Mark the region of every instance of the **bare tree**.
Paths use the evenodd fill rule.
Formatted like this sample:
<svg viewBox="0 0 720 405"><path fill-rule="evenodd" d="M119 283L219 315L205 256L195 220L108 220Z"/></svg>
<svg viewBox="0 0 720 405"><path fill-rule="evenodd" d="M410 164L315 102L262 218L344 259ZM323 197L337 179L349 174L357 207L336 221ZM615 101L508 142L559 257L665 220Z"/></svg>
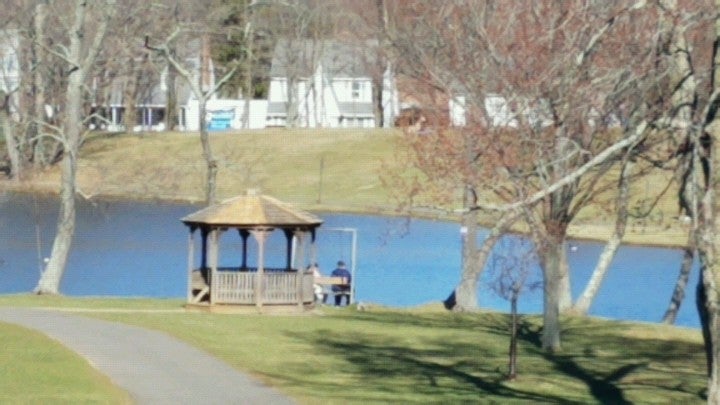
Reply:
<svg viewBox="0 0 720 405"><path fill-rule="evenodd" d="M692 219L691 236L694 240L689 245L697 250L700 266L701 276L697 288L697 307L700 316L707 360L708 389L707 398L709 404L720 404L720 295L718 291L720 284L720 261L717 256L720 249L718 234L717 204L714 197L719 185L716 172L720 152L717 139L720 135L720 117L717 113L720 102L720 1L715 0L713 4L703 4L693 9L695 18L687 19L687 9L678 7L675 1L668 0L660 3L667 15L669 30L668 51L676 55L673 66L676 82L670 125L679 135L684 135L686 148L681 151L686 164L682 166L686 171L680 195L681 205ZM692 30L685 24L678 24L679 21L693 23L699 30L713 33L705 36L691 36ZM697 17L705 14L714 15L713 24L705 24ZM705 65L700 64L703 50L712 57ZM709 87L699 86L703 77L709 78Z"/></svg>
<svg viewBox="0 0 720 405"><path fill-rule="evenodd" d="M56 136L63 146L63 155L61 163L60 209L58 217L57 229L49 261L42 274L35 290L37 294L57 294L61 278L64 273L75 229L75 206L77 159L84 131L82 105L84 88L88 78L92 76L93 66L101 49L109 23L113 16L116 6L114 0L108 0L92 5L85 0L75 0L72 9L73 15L69 18L68 43L67 48L61 48L56 51L57 56L62 58L66 64L67 83L62 123Z"/></svg>
<svg viewBox="0 0 720 405"><path fill-rule="evenodd" d="M435 120L439 125L417 140L422 143L418 168L448 197L470 186L479 196L478 201L466 209L493 209L494 201L505 201L504 210L530 208L524 221L539 234L536 245L545 281L543 348L560 350L559 313L571 306L565 247L568 227L578 213L610 188L604 178L626 152L648 138L648 119L658 114L659 108L648 108L646 100L654 92L656 54L651 44L656 42L649 29L658 19L640 2L608 7L595 2L551 3L474 4L455 2L438 8L412 3L412 14L396 16L389 36L397 54L402 56L399 69L425 86L417 86L427 97L429 88L441 96L423 103L424 110L448 111L436 101L465 100L467 126L460 128L447 128L450 118Z"/></svg>
<svg viewBox="0 0 720 405"><path fill-rule="evenodd" d="M517 237L506 237L500 244L500 248L493 252L490 266L493 279L490 283L492 290L502 298L510 302L510 336L508 370L508 379L513 380L517 378L517 360L518 354L517 347L518 333L521 317L518 313L518 302L522 293L538 289L542 283L538 280L533 280L532 270L536 260L534 249L528 240Z"/></svg>
<svg viewBox="0 0 720 405"><path fill-rule="evenodd" d="M160 46L151 46L146 36L145 47L156 52L167 61L184 80L199 103L199 118L200 138L206 165L206 203L210 205L215 203L217 198L216 183L218 168L218 163L211 148L207 123L207 102L235 73L239 66L235 63L221 79L214 83L208 79L209 52L207 38L203 37L200 55L200 76L173 54L169 44L176 40L183 32L183 28L177 28ZM194 32L203 32L195 30Z"/></svg>

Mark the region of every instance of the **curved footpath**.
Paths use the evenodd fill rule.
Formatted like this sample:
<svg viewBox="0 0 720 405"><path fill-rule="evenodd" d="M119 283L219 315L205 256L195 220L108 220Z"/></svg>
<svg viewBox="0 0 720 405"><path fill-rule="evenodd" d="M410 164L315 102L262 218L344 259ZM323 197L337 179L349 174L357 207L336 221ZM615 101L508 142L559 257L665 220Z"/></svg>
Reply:
<svg viewBox="0 0 720 405"><path fill-rule="evenodd" d="M73 315L58 311L27 308L0 308L0 321L16 324L40 331L83 356L97 369L108 376L115 384L129 392L138 404L293 404L292 400L248 377L216 358L166 334L133 326Z"/></svg>

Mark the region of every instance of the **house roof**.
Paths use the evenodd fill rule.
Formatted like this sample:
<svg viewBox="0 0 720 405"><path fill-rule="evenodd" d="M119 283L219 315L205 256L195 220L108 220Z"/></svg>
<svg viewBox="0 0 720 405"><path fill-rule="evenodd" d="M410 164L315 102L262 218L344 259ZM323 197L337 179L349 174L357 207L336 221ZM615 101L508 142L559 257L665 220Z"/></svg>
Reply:
<svg viewBox="0 0 720 405"><path fill-rule="evenodd" d="M186 225L203 225L224 226L238 228L252 228L260 226L287 228L299 227L304 228L315 228L323 222L319 217L305 211L297 209L288 204L267 195L260 195L250 192L248 194L231 198L214 205L204 208L181 219Z"/></svg>
<svg viewBox="0 0 720 405"><path fill-rule="evenodd" d="M310 40L296 40L280 39L275 46L270 73L270 77L286 77L293 74L299 77L308 77L312 75L318 66L322 65L325 74L336 77L370 77L369 68L375 56L371 51L374 46L371 40L363 46L327 40L314 41Z"/></svg>

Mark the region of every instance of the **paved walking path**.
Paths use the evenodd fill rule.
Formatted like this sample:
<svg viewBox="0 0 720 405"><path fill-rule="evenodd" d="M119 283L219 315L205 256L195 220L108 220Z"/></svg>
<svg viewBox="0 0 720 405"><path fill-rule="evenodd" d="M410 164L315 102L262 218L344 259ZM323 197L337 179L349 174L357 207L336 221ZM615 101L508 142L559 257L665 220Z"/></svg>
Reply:
<svg viewBox="0 0 720 405"><path fill-rule="evenodd" d="M108 376L115 384L129 392L138 404L291 404L292 400L248 377L216 358L166 334L133 326L94 319L57 311L26 308L0 308L0 321L17 324L40 331L83 356L97 369Z"/></svg>

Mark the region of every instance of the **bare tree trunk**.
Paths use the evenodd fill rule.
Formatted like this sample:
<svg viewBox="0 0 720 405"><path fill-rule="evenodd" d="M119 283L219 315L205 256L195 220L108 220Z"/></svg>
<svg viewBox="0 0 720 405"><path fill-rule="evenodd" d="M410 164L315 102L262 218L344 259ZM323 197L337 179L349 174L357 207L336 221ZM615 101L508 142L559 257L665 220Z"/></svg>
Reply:
<svg viewBox="0 0 720 405"><path fill-rule="evenodd" d="M696 244L700 265L701 276L698 285L697 306L700 317L707 361L708 381L707 404L720 405L720 290L720 262L718 256L720 252L720 238L717 233L720 229L716 208L715 193L720 185L717 176L717 171L720 166L720 119L716 103L708 113L709 123L701 134L696 133L693 140L693 165L699 172L703 167L704 186L694 185L695 190L703 192L700 199L697 220ZM712 72L712 88L714 92L720 91L720 17L717 13L720 9L720 0L715 0L715 17Z"/></svg>
<svg viewBox="0 0 720 405"><path fill-rule="evenodd" d="M373 111L375 123L375 127L381 128L385 125L384 121L385 115L383 102L384 86L384 80L385 72L388 66L387 61L383 54L386 44L385 38L387 34L388 17L385 5L385 0L376 0L375 4L377 16L377 48L375 53L374 70L372 80L372 93Z"/></svg>
<svg viewBox="0 0 720 405"><path fill-rule="evenodd" d="M76 184L75 180L76 168L76 162L72 153L66 150L61 163L61 178L60 209L56 229L56 233L52 247L50 259L34 291L38 294L58 294L60 282L65 271L67 261L74 236L76 211L75 206L75 198Z"/></svg>
<svg viewBox="0 0 720 405"><path fill-rule="evenodd" d="M495 224L479 249L476 249L474 243L469 244L471 233L469 227L463 250L463 257L472 257L465 255L470 255L474 256L471 266L465 265L470 263L463 261L463 267L460 281L455 290L456 303L452 309L456 311L470 311L478 309L478 299L477 294L478 284L488 258L497 242L504 234L507 229L516 219L515 215L509 214L504 216ZM470 221L476 223L477 219L476 214L472 214ZM464 218L471 213L463 214ZM467 221L463 219L463 227ZM478 226L472 225L475 229ZM472 233L477 233L474 229ZM466 249L465 245L469 245Z"/></svg>
<svg viewBox="0 0 720 405"><path fill-rule="evenodd" d="M718 291L720 284L720 262L718 262L717 252L720 247L720 243L716 235L718 224L712 219L714 209L712 205L713 199L713 192L710 188L703 199L701 211L710 216L704 218L707 222L701 226L698 245L698 252L700 260L701 276L697 290L697 306L700 317L707 361L708 383L708 391L707 396L708 404L720 404L720 295Z"/></svg>
<svg viewBox="0 0 720 405"><path fill-rule="evenodd" d="M137 122L136 99L138 86L137 85L138 74L135 68L135 62L133 57L128 57L128 63L129 73L128 73L123 91L123 104L124 110L123 121L125 128L125 132L132 133Z"/></svg>
<svg viewBox="0 0 720 405"><path fill-rule="evenodd" d="M625 160L619 181L615 229L609 240L608 240L589 281L585 289L573 307L573 312L583 315L586 315L598 292L613 259L622 241L626 228L628 212L627 208L629 193L629 180L631 173L633 164L631 160Z"/></svg>
<svg viewBox="0 0 720 405"><path fill-rule="evenodd" d="M4 92L0 91L0 98L4 99L2 104L0 104L0 134L4 137L9 160L10 160L10 177L16 182L20 181L22 174L22 163L19 148L19 146L14 133L9 110L9 98Z"/></svg>
<svg viewBox="0 0 720 405"><path fill-rule="evenodd" d="M250 129L250 109L251 101L254 97L253 82L253 62L252 39L246 39L247 47L248 51L247 58L245 62L246 77L244 101L243 109L242 124L243 122L242 129ZM252 34L252 30L248 28L249 34Z"/></svg>
<svg viewBox="0 0 720 405"><path fill-rule="evenodd" d="M517 311L518 292L514 291L513 290L511 300L511 335L509 351L509 363L508 380L514 380L517 376L517 335L519 319Z"/></svg>
<svg viewBox="0 0 720 405"><path fill-rule="evenodd" d="M456 304L452 309L455 311L471 311L478 309L477 298L477 281L482 270L479 265L476 245L477 243L477 211L468 211L463 214L461 218L462 258L462 273L461 280L455 291ZM473 204L471 195L472 191L466 186L465 197L466 206Z"/></svg>
<svg viewBox="0 0 720 405"><path fill-rule="evenodd" d="M689 278L691 272L695 254L695 245L693 232L691 230L688 240L687 246L684 247L683 252L683 257L677 281L668 307L663 317L662 323L670 324L674 324L678 313L685 296L685 292Z"/></svg>
<svg viewBox="0 0 720 405"><path fill-rule="evenodd" d="M372 81L372 92L373 110L375 125L376 128L382 128L384 125L383 93L383 88L384 82L382 73L374 75ZM380 68L380 63L376 64L376 68Z"/></svg>
<svg viewBox="0 0 720 405"><path fill-rule="evenodd" d="M172 65L168 64L167 68L166 83L166 105L165 122L166 130L170 131L175 130L178 123L178 104L176 86L175 84L177 75L175 69Z"/></svg>
<svg viewBox="0 0 720 405"><path fill-rule="evenodd" d="M299 106L297 82L297 78L290 75L287 79L287 88L286 90L287 94L286 115L286 126L289 128L293 128L297 127L299 119Z"/></svg>
<svg viewBox="0 0 720 405"><path fill-rule="evenodd" d="M201 97L199 101L199 115L200 135L204 158L206 163L206 183L205 187L206 197L206 205L213 205L216 201L216 181L218 169L217 161L214 157L209 138L209 133L207 128L206 115L206 107L207 101L205 97Z"/></svg>
<svg viewBox="0 0 720 405"><path fill-rule="evenodd" d="M61 164L61 179L60 206L55 237L51 253L50 259L34 291L39 294L58 294L60 282L65 270L74 234L76 213L75 204L77 163L76 158L81 136L81 109L84 72L78 69L71 73L68 83L65 101L66 114L65 121L66 127L64 152ZM72 50L75 60L79 60L80 46L78 38L73 45L76 49Z"/></svg>
<svg viewBox="0 0 720 405"><path fill-rule="evenodd" d="M36 39L31 43L31 51L34 65L36 66L32 74L33 110L33 119L28 126L27 140L32 147L33 161L35 167L41 167L46 165L48 160L46 154L43 140L39 138L40 130L40 124L45 121L46 87L43 75L43 71L40 67L45 66L45 52L43 48L46 42L45 37L45 23L47 15L47 0L44 0L37 3L33 20L33 31Z"/></svg>
<svg viewBox="0 0 720 405"><path fill-rule="evenodd" d="M562 274L560 274L562 257L564 253L564 238L550 234L542 247L539 253L541 267L543 272L543 288L544 292L543 309L543 325L541 341L543 349L551 352L555 352L561 350L561 342L560 335L561 331L560 318L561 284Z"/></svg>
<svg viewBox="0 0 720 405"><path fill-rule="evenodd" d="M567 258L567 252L566 239L564 236L561 247L560 262L558 271L559 277L559 309L562 314L572 309L572 295L570 277L570 270Z"/></svg>
<svg viewBox="0 0 720 405"><path fill-rule="evenodd" d="M715 203L715 193L720 186L715 173L719 165L720 153L719 138L720 132L718 128L720 124L718 117L714 117L713 121L707 128L703 135L708 137L707 144L696 135L694 140L693 157L695 170L703 171L703 175L696 176L696 178L704 177L704 185L695 184L694 189L700 193L696 237L695 241L699 259L701 276L698 283L696 303L700 318L706 353L708 377L707 403L715 405L720 404L720 290L720 262L717 257L720 250L720 239L717 234L720 227L718 221ZM715 45L713 82L716 90L720 79L720 55L717 51L720 46L716 38ZM720 17L716 17L716 37L720 39ZM716 8L720 11L720 0L716 0Z"/></svg>

